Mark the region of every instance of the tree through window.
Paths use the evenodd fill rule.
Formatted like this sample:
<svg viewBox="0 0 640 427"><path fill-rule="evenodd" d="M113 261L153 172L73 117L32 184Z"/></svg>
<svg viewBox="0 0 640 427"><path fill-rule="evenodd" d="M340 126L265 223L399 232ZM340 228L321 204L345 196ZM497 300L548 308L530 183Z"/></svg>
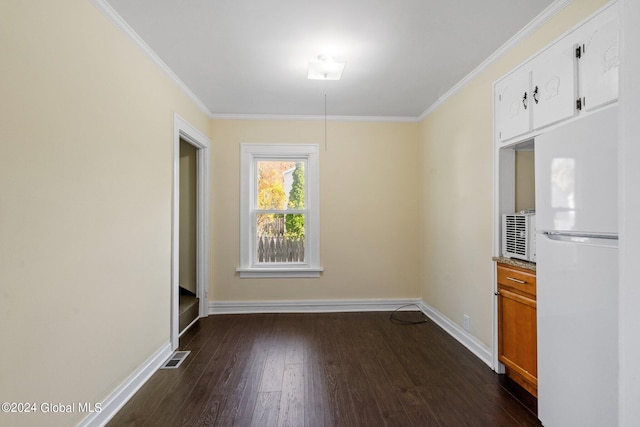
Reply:
<svg viewBox="0 0 640 427"><path fill-rule="evenodd" d="M242 277L262 277L275 275L270 273L289 273L282 276L317 277L321 269L319 265L319 238L318 149L318 145L285 145L243 144L241 150L242 173L241 180L241 266L238 270Z"/></svg>
<svg viewBox="0 0 640 427"><path fill-rule="evenodd" d="M257 192L256 227L257 231L256 256L258 262L304 262L305 258L304 250L305 242L305 172L304 161L268 160L257 162Z"/></svg>

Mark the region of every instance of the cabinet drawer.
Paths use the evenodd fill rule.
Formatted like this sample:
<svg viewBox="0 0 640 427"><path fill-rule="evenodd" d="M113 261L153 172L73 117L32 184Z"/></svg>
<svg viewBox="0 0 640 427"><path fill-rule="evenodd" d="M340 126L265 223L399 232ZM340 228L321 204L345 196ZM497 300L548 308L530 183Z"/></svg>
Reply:
<svg viewBox="0 0 640 427"><path fill-rule="evenodd" d="M536 277L535 272L517 267L502 265L504 264L498 264L497 269L497 281L499 286L504 286L536 297Z"/></svg>

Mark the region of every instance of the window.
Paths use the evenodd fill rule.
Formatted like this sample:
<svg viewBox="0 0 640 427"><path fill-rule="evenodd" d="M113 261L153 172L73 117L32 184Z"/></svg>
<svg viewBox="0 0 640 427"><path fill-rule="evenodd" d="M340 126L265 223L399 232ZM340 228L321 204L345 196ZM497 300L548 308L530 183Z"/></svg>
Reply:
<svg viewBox="0 0 640 427"><path fill-rule="evenodd" d="M238 270L241 278L260 277L319 277L321 270L319 259L319 182L318 145L280 144L241 144L241 222L240 239L241 261Z"/></svg>

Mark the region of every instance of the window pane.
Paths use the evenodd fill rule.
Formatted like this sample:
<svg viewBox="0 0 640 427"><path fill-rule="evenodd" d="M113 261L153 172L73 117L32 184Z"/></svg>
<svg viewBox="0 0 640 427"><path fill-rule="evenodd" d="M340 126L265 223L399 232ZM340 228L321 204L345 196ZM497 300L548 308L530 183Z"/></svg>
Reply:
<svg viewBox="0 0 640 427"><path fill-rule="evenodd" d="M282 161L257 161L257 198L256 205L258 209L275 209L279 210L294 209L304 209L305 205L305 181L304 162Z"/></svg>
<svg viewBox="0 0 640 427"><path fill-rule="evenodd" d="M319 144L259 144L241 144L240 257L240 266L237 270L242 278L271 277L319 277L322 270L320 263L319 234Z"/></svg>
<svg viewBox="0 0 640 427"><path fill-rule="evenodd" d="M305 241L304 223L305 219L305 214L258 214L256 218L257 222L257 231L256 258L258 262L305 262L305 257L304 253Z"/></svg>

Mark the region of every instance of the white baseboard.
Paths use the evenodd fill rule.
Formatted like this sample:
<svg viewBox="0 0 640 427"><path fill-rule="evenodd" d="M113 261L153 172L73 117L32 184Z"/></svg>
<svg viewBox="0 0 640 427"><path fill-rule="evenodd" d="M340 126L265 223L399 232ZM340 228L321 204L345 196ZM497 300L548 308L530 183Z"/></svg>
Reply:
<svg viewBox="0 0 640 427"><path fill-rule="evenodd" d="M421 299L402 299L380 300L375 300L314 300L292 301L233 301L209 302L209 314L213 315L218 314L240 314L263 313L308 313L331 312L353 312L376 311L393 311L406 305L418 305L412 309L420 308ZM411 307L406 307L405 310L411 310Z"/></svg>
<svg viewBox="0 0 640 427"><path fill-rule="evenodd" d="M420 305L423 312L439 326L468 349L483 362L493 369L493 358L491 349L479 340L467 332L462 328L447 317L423 301L421 301Z"/></svg>
<svg viewBox="0 0 640 427"><path fill-rule="evenodd" d="M101 403L101 411L92 413L82 420L77 427L85 427L104 426L127 402L140 388L160 367L172 354L170 343L168 341L152 355Z"/></svg>

